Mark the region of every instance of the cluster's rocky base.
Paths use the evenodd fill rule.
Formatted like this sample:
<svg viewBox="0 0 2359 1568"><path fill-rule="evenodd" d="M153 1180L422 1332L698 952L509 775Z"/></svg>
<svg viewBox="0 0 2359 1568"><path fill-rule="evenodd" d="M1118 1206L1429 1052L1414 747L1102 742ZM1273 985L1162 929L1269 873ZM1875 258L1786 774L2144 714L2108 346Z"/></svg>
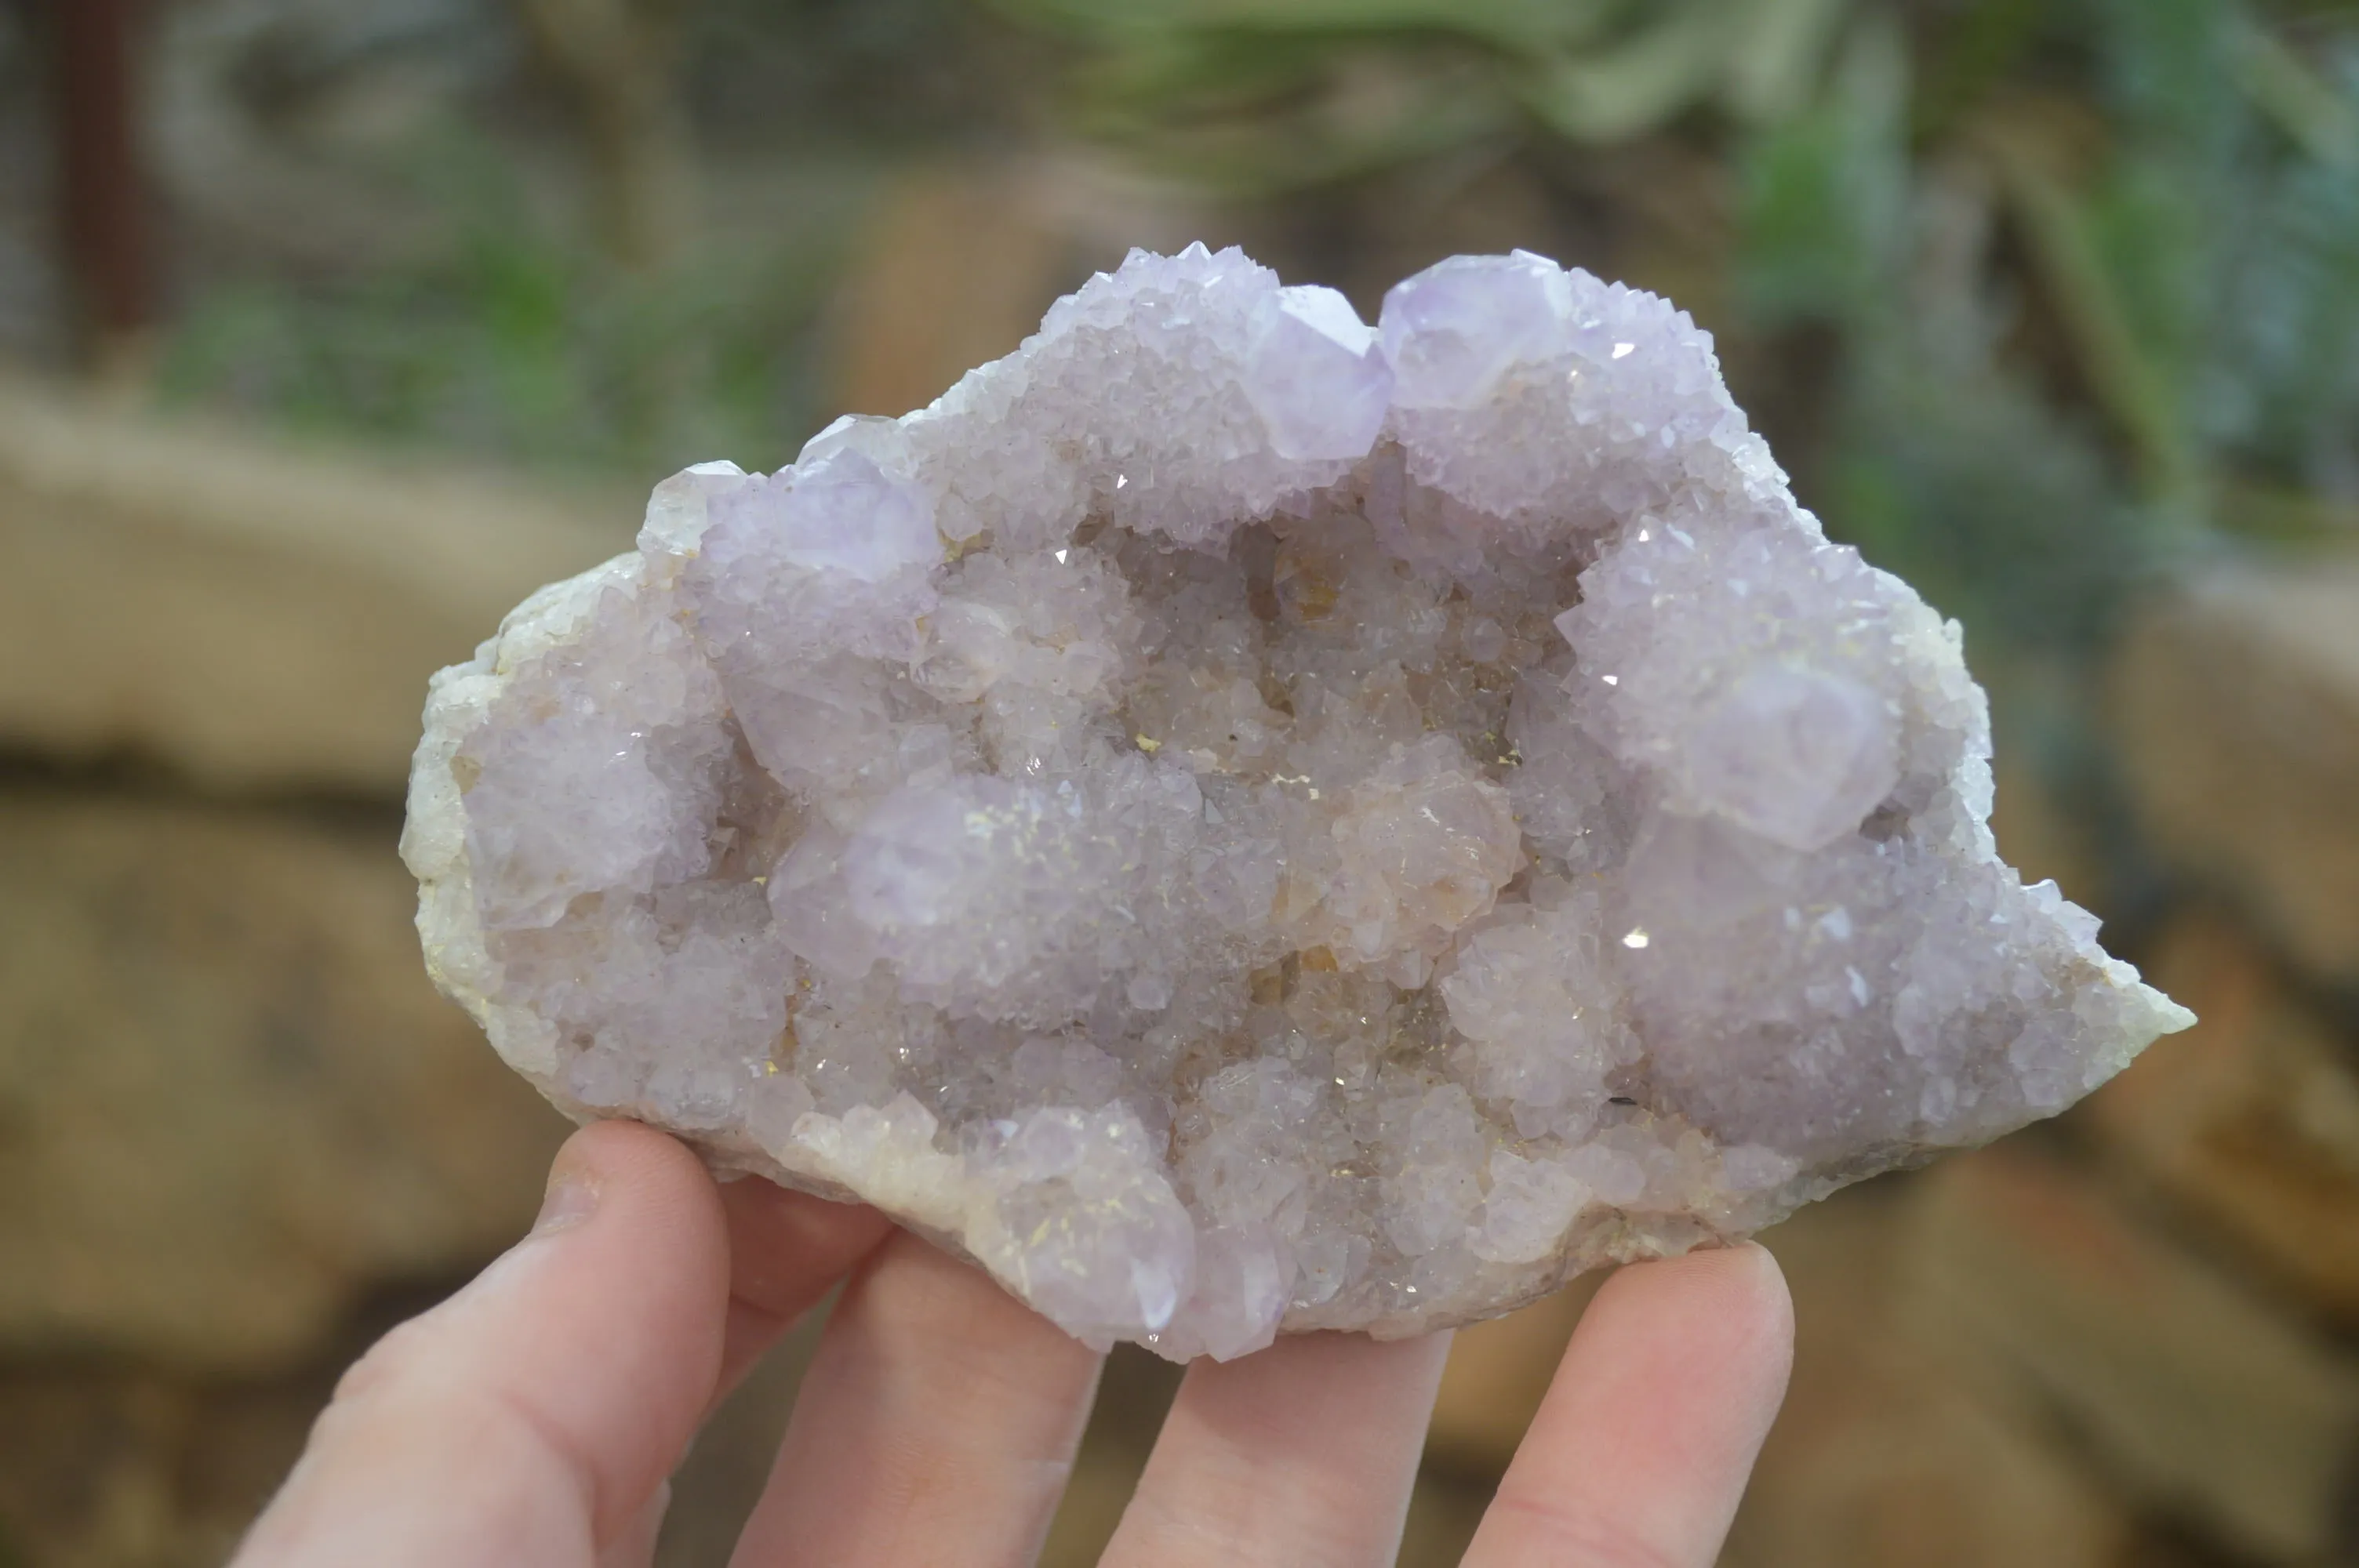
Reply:
<svg viewBox="0 0 2359 1568"><path fill-rule="evenodd" d="M1055 307L1037 337L906 419L840 421L774 477L701 465L658 487L637 551L536 596L432 690L405 838L431 967L515 1066L575 1116L635 1115L690 1136L720 1165L876 1205L967 1255L1078 1336L1233 1357L1294 1328L1409 1333L1506 1311L1587 1267L1745 1235L1840 1184L2059 1111L2189 1016L2097 948L2092 919L1998 861L1988 831L1987 716L1951 623L1821 533L1724 391L1708 337L1663 300L1526 255L1455 258L1399 285L1371 330L1340 296L1202 248L1132 259Z"/></svg>

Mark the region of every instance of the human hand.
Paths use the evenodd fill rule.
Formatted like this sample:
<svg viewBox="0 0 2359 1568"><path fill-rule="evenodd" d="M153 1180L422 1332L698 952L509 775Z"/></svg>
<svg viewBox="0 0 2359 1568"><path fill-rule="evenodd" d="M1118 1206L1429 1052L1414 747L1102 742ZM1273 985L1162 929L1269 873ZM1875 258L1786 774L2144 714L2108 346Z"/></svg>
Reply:
<svg viewBox="0 0 2359 1568"><path fill-rule="evenodd" d="M701 1421L766 1347L848 1272L769 1478L735 1552L736 1568L794 1564L1025 1564L1037 1554L1064 1486L1102 1359L965 1266L864 1210L749 1181L719 1186L676 1141L633 1123L604 1123L577 1133L559 1154L537 1229L455 1296L387 1336L346 1374L287 1483L245 1541L232 1568L621 1567L648 1563L674 1469ZM1464 1561L1474 1568L1683 1568L1712 1562L1785 1387L1792 1311L1775 1261L1753 1245L1622 1269L1594 1299ZM1191 1366L1105 1564L1390 1564L1450 1336L1394 1342L1322 1334L1288 1337L1249 1358Z"/></svg>

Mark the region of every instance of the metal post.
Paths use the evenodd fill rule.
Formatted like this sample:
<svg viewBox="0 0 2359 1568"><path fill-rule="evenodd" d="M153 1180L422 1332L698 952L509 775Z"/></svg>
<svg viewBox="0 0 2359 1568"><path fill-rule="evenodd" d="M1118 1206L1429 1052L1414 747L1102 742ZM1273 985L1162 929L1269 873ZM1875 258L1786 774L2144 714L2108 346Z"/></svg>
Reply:
<svg viewBox="0 0 2359 1568"><path fill-rule="evenodd" d="M142 355L156 314L147 188L142 175L136 97L134 31L140 0L49 0L46 22L51 49L60 221L68 284L77 306L83 347L92 367L103 374L132 369Z"/></svg>

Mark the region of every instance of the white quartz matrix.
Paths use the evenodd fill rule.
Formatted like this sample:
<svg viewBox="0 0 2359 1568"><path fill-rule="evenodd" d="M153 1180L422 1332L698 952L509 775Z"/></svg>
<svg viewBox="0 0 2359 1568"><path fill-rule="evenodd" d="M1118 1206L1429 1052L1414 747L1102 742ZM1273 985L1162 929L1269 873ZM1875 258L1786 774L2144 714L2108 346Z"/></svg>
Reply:
<svg viewBox="0 0 2359 1568"><path fill-rule="evenodd" d="M1664 299L1524 254L1450 259L1394 287L1374 329L1338 294L1199 246L1169 258L1140 252L1051 308L1036 337L906 418L840 420L771 477L710 462L658 485L636 551L537 594L431 689L405 837L430 967L513 1065L576 1118L636 1117L687 1136L718 1166L875 1205L970 1259L1078 1337L1229 1358L1314 1327L1404 1335L1507 1311L1590 1267L1740 1238L1843 1184L2059 1112L2190 1016L2098 948L2095 920L1996 859L1985 698L1962 665L1959 628L1822 533L1725 392L1709 336Z"/></svg>

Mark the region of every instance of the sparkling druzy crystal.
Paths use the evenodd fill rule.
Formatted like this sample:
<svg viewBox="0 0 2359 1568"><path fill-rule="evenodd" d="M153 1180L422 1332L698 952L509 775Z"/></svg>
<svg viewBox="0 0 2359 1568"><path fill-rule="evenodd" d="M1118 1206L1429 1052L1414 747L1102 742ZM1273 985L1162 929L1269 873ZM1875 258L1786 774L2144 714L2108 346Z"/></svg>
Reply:
<svg viewBox="0 0 2359 1568"><path fill-rule="evenodd" d="M875 1204L979 1264L1077 1336L1233 1357L1287 1330L1345 1326L1393 1336L1506 1311L1589 1267L1743 1236L1839 1184L2058 1112L2189 1016L2096 946L2094 920L1995 857L1985 705L1947 624L1902 583L1826 540L1724 390L1709 338L1666 301L1525 254L1448 260L1395 287L1372 330L1340 295L1201 248L1137 254L1052 308L1037 337L907 418L841 420L772 477L701 464L658 486L636 551L532 597L476 655L434 680L405 838L430 967L511 1064L575 1117L640 1117L691 1139L717 1166Z"/></svg>

